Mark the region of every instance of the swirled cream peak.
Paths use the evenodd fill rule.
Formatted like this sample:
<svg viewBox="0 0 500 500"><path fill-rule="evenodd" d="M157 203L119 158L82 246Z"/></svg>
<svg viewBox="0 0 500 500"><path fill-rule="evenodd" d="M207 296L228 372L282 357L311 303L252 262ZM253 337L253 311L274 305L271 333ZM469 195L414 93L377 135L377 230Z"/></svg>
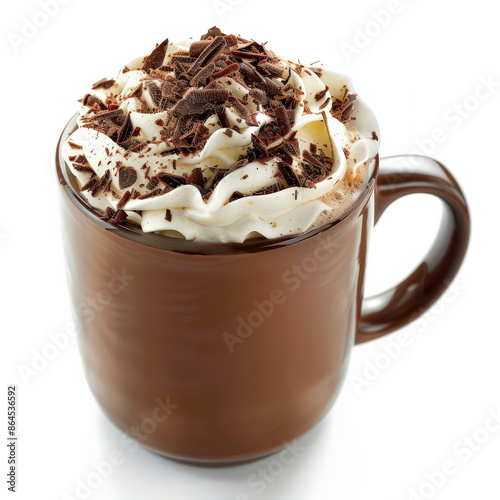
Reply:
<svg viewBox="0 0 500 500"><path fill-rule="evenodd" d="M83 99L77 128L63 147L67 164L81 186L82 196L112 224L139 223L144 231L193 239L240 242L258 235L273 238L307 231L316 220L333 210L327 199L337 186L356 176L377 153L378 126L371 112L355 94L348 78L316 67L306 67L278 57L264 45L232 35L225 35L213 27L200 41L172 43L165 39L149 56L136 58L122 70L117 79L104 79L96 83Z"/></svg>

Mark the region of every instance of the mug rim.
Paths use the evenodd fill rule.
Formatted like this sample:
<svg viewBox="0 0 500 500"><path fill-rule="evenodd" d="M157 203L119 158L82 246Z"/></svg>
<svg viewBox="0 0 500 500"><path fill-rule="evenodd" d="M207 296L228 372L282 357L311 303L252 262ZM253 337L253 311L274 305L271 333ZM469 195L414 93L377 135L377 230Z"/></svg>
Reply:
<svg viewBox="0 0 500 500"><path fill-rule="evenodd" d="M218 255L255 253L283 247L301 242L333 227L340 225L352 217L353 213L368 200L373 193L379 170L379 154L372 160L373 168L365 189L349 210L333 221L313 230L302 233L270 239L262 237L251 238L241 243L231 242L199 241L168 237L160 234L144 232L141 227L125 222L120 224L105 222L100 218L102 214L88 203L79 193L68 175L69 170L65 160L62 155L62 144L73 130L79 113L75 113L64 127L57 144L55 157L56 169L59 184L71 203L92 222L104 229L118 236L146 246L177 253L203 255Z"/></svg>

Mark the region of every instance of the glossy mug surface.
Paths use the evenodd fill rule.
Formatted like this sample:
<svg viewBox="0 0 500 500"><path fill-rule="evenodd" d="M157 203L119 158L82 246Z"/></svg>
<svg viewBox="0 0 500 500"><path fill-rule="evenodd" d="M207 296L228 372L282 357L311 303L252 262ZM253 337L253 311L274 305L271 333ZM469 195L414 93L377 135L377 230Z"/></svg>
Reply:
<svg viewBox="0 0 500 500"><path fill-rule="evenodd" d="M427 192L421 183L416 189L413 174L401 179L380 178L377 157L368 188L345 217L317 231L278 240L252 240L243 244L199 243L143 234L138 228L113 226L100 220L97 213L80 198L58 153L56 159L61 192L61 209L69 288L84 368L90 388L105 413L120 428L148 448L174 458L191 461L234 462L256 458L278 450L313 427L331 407L345 378L350 352L355 343L374 338L408 322L428 307L447 288L432 273L451 280L461 263L468 241L468 212L462 194L445 169L444 187L438 183L439 172L420 172L450 207L451 218L425 263L426 271L417 272L388 294L389 299L377 309L362 313L364 272L369 235L376 218L391 201L404 194L405 183L411 183L412 192ZM393 186L384 195L383 186ZM60 143L67 138L67 128Z"/></svg>

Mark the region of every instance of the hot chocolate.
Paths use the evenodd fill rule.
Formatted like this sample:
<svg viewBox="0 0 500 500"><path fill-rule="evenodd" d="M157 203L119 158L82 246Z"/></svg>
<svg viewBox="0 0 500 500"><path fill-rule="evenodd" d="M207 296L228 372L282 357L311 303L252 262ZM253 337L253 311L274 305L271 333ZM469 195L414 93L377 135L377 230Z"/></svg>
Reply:
<svg viewBox="0 0 500 500"><path fill-rule="evenodd" d="M129 63L116 80L102 80L84 97L81 117L67 124L57 149L57 171L61 187L62 217L69 288L82 359L89 386L104 411L120 429L153 450L179 459L221 463L252 459L280 449L314 426L331 406L346 375L351 347L356 343L376 338L415 319L440 296L459 268L468 244L469 226L467 206L458 185L444 167L430 159L411 162L416 171L397 175L397 165L408 159L393 157L379 162L377 153L378 131L374 116L355 94L348 79L320 68L308 68L276 56L264 45L213 29L198 42L162 43L151 54ZM447 208L437 241L415 272L393 289L362 304L367 245L373 223L391 202L409 193L431 193L444 199Z"/></svg>

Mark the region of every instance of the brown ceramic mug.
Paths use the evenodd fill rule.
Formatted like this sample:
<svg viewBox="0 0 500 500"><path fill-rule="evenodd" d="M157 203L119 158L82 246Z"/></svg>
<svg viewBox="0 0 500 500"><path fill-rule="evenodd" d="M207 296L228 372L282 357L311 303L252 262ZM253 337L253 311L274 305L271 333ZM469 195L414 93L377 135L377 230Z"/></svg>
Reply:
<svg viewBox="0 0 500 500"><path fill-rule="evenodd" d="M137 227L109 225L80 197L59 150L75 125L74 118L63 131L55 158L62 196L62 218L69 287L82 358L88 382L102 409L117 426L154 451L182 460L225 463L253 459L276 451L314 426L330 408L345 378L352 345L379 337L404 325L426 310L446 289L461 265L468 243L470 227L468 209L462 191L448 171L436 161L425 157L393 157L375 161L369 186L346 216L316 231L275 240L256 239L240 244L191 242L143 232ZM426 192L442 198L446 207L439 235L427 256L412 274L398 286L371 299L362 298L368 238L373 225L388 205L403 195Z"/></svg>

